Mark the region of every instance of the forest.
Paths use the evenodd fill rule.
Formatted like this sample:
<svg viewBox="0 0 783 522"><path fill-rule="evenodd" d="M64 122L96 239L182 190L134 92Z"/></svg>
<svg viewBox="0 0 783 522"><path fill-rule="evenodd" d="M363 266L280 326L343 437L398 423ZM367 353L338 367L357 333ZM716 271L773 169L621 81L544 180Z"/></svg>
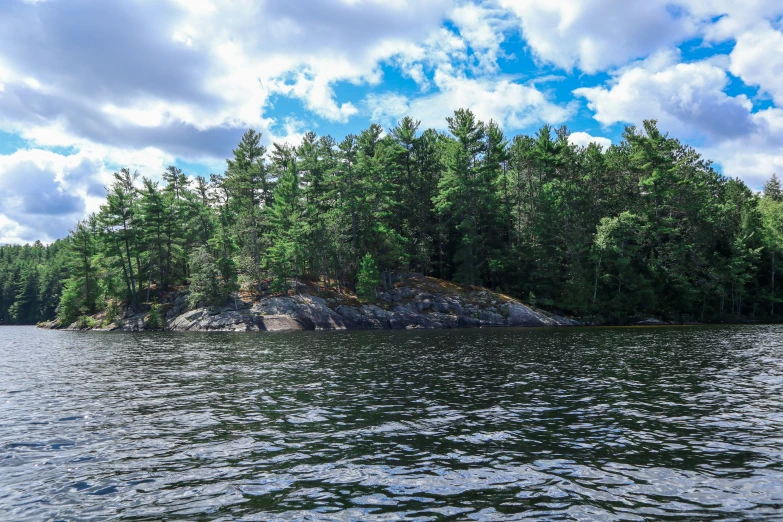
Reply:
<svg viewBox="0 0 783 522"><path fill-rule="evenodd" d="M479 121L470 110L460 109L447 119L448 132L420 128L419 122L407 116L388 131L378 124L341 140L308 132L297 146L274 143L268 151L255 130L246 131L221 174L193 178L172 165L156 181L125 168L115 174L100 210L74 226L69 236L50 244L0 246L0 323L28 324L57 317L62 325L110 306L134 309L153 302L158 291L189 284L192 303L223 304L237 290L257 296L295 292L298 280L306 278L324 292L355 292L370 300L375 289L390 285L394 273L409 271L501 291L538 307L577 317L599 317L604 322L621 322L628 317L653 316L671 320L715 322L779 320L783 315L783 290L776 278L783 241L783 190L776 176L770 177L761 194L719 173L691 147L659 130L655 121L625 128L622 141L604 149L594 143L582 148L569 143L569 130L545 125L534 135L506 136L497 123Z"/></svg>

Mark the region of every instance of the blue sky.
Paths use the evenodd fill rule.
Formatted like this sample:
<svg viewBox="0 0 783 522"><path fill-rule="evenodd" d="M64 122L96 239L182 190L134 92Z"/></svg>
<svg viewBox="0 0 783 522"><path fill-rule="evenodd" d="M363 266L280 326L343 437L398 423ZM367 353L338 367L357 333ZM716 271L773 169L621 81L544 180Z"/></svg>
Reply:
<svg viewBox="0 0 783 522"><path fill-rule="evenodd" d="M406 114L422 121L422 127L445 128L445 117L461 106L470 108L483 119L499 121L508 135L534 132L544 123L569 127L573 144L618 144L625 126L656 118L661 128L695 147L726 175L741 178L757 190L773 172L783 173L783 2L767 0L542 0L4 0L0 16L0 243L48 241L67 235L69 227L101 204L102 188L121 166L158 180L166 165L175 164L191 175L221 172L233 146L247 127L261 131L267 144L277 141L296 143L307 129L339 138L377 122L389 127Z"/></svg>

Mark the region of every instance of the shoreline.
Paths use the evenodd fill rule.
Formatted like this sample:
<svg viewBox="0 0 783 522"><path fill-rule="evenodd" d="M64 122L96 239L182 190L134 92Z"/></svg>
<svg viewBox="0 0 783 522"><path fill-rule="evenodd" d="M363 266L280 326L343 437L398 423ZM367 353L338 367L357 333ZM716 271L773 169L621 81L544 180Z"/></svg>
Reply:
<svg viewBox="0 0 783 522"><path fill-rule="evenodd" d="M156 303L148 303L136 313L123 308L115 321L108 321L104 311L83 318L63 327L55 320L37 324L42 328L75 331L197 331L201 332L232 331L258 332L303 331L442 329L530 327L583 327L588 326L613 328L750 324L777 324L747 321L725 322L669 321L647 316L607 320L599 316L586 319L553 314L525 304L507 295L481 287L467 286L414 273L401 274L393 288L379 292L376 300L362 301L353 296L326 291L318 292L305 285L300 294L291 296L276 295L257 298L232 299L223 306L201 306L191 309L187 306L188 289L157 293ZM157 321L151 321L152 305L157 309Z"/></svg>
<svg viewBox="0 0 783 522"><path fill-rule="evenodd" d="M541 311L506 295L480 287L466 286L418 274L406 274L393 288L380 292L374 301L360 301L354 296L324 292L320 294L307 293L291 296L269 296L256 299L232 301L228 306L199 306L190 310L187 304L187 290L161 294L156 305L160 318L152 318L152 307L133 313L126 309L116 320L108 321L104 312L85 317L65 327L55 321L39 324L43 328L73 330L124 331L158 330L171 331L237 331L360 330L443 329L491 327L584 326L582 321Z"/></svg>

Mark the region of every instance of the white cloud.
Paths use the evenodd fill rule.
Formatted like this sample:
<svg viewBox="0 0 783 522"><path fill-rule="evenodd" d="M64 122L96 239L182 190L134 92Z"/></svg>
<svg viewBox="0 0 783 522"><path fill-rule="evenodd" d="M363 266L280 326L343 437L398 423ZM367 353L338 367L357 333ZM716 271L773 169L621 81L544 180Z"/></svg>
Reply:
<svg viewBox="0 0 783 522"><path fill-rule="evenodd" d="M405 115L410 115L422 121L422 128L446 129L446 117L451 116L456 109L469 108L481 119L485 121L494 120L507 129L519 129L543 122L556 124L565 122L573 111L572 105L562 106L547 99L545 95L534 87L517 83L508 78L470 78L445 68L436 71L434 81L438 88L436 93L411 99L391 93L369 97L366 101L372 112L372 116L382 121L395 121Z"/></svg>
<svg viewBox="0 0 783 522"><path fill-rule="evenodd" d="M374 1L352 2L312 0L258 2L250 0L152 2L141 0L136 4L97 3L78 7L68 2L50 2L33 7L13 3L0 19L0 83L3 94L0 98L0 130L13 131L24 128L27 134L44 134L52 122L58 122L61 135L70 137L73 143L84 141L122 148L156 147L189 159L199 154L217 157L228 153L243 129L254 127L270 137L277 122L264 114L273 95L299 98L311 114L338 122L346 122L358 112L351 100L337 100L334 86L340 82L374 85L381 80L380 64L394 58L406 63L408 74L424 84L427 80L418 43L435 36L452 7L450 0L425 0L412 5ZM17 70L17 81L10 84L5 71Z"/></svg>
<svg viewBox="0 0 783 522"><path fill-rule="evenodd" d="M500 10L487 8L483 6L470 3L466 3L455 8L450 15L451 20L455 23L461 35L474 53L478 62L477 66L478 70L489 72L498 70L497 58L502 54L500 45L505 38L504 30L510 26Z"/></svg>
<svg viewBox="0 0 783 522"><path fill-rule="evenodd" d="M0 157L0 243L23 243L38 240L48 242L60 237L64 237L76 221L97 210L103 198L103 186L109 179L101 159L82 154L66 156L43 150L20 150L13 154Z"/></svg>
<svg viewBox="0 0 783 522"><path fill-rule="evenodd" d="M714 59L690 63L679 63L677 52L663 52L619 70L606 87L580 88L573 92L587 99L589 108L595 112L595 119L605 125L617 123L640 124L645 119L658 119L660 129L691 142L695 140L702 143L699 149L705 156L719 164L726 175L743 179L756 188L774 172L783 172L783 110L774 107L754 112L753 104L745 95L729 96L724 92L729 80L725 71L720 65L726 60Z"/></svg>
<svg viewBox="0 0 783 522"><path fill-rule="evenodd" d="M730 55L730 69L733 74L741 78L745 84L759 86L760 90L771 95L776 103L783 105L783 60L783 32L774 29L768 24L763 24L750 31L744 32L737 37L736 44Z"/></svg>
<svg viewBox="0 0 783 522"><path fill-rule="evenodd" d="M701 153L720 164L725 174L734 177L739 177L749 184L752 188L760 189L765 181L774 173L783 173L783 109L770 108L751 114L755 131L717 143L713 143L701 148Z"/></svg>
<svg viewBox="0 0 783 522"><path fill-rule="evenodd" d="M72 193L90 204L61 174L71 162L81 161L96 173L84 179L97 179L124 165L154 177L177 158L218 168L248 126L263 132L265 141L299 142L305 129L318 126L319 119L347 125L365 116L389 126L406 114L422 120L422 127L446 128L445 117L460 107L471 108L482 120L494 119L511 131L543 123L561 124L576 115L576 101L543 90L553 65L568 72L569 79L580 83L587 73L591 87L574 90L604 126L657 118L662 128L687 141L695 140L731 174L767 176L772 168L781 172L780 109L755 110L749 97L726 93L741 81L781 105L783 65L783 4L778 0L656 0L629 2L622 0L238 0L137 0L133 2L33 2L29 0L4 3L0 21L0 129L28 140L27 147L65 147L72 154L25 161L4 170L6 178L28 168L57 203L75 203L51 190ZM46 235L33 218L16 221L7 213L35 207L6 197L0 204L0 231L2 237L30 237L34 230ZM684 64L675 46L693 38L704 38L704 46L735 41L732 52ZM501 66L524 53L509 47L508 36L521 31L527 51L543 67L524 78L506 73ZM382 82L389 67L415 82L419 92L396 91ZM287 116L273 106L288 97L300 101L304 110ZM579 132L570 135L572 143L609 145L608 139ZM589 75L609 70L611 80L597 87Z"/></svg>
<svg viewBox="0 0 783 522"><path fill-rule="evenodd" d="M284 95L300 99L310 111L326 119L344 123L358 111L350 101L336 100L334 89L335 83L376 84L381 80L379 65L385 61L408 53L421 54L415 42L424 41L438 30L452 3L446 0L431 0L408 6L406 2L355 1L351 2L305 0L294 2L278 0L260 4L239 0L219 3L218 12L208 13L205 18L194 15L188 22L189 26L202 27L216 16L221 18L221 30L192 37L193 45L209 49L219 49L214 92L226 93L226 86L237 94L231 96L234 102L248 98L249 90L256 91L256 112L260 114L262 108L271 95ZM424 82L419 65L410 62L410 74Z"/></svg>
<svg viewBox="0 0 783 522"><path fill-rule="evenodd" d="M326 119L343 123L358 112L355 106L350 102L338 103L335 98L328 75L314 74L310 69L297 75L294 83L288 84L281 82L273 92L302 99L309 110Z"/></svg>
<svg viewBox="0 0 783 522"><path fill-rule="evenodd" d="M783 4L778 0L680 0L676 3L685 8L695 17L704 21L702 28L705 39L709 42L718 42L734 39L739 35L757 26L765 20L776 20L783 14Z"/></svg>
<svg viewBox="0 0 783 522"><path fill-rule="evenodd" d="M610 139L603 137L596 137L584 132L574 132L569 135L568 139L569 143L581 147L587 147L591 143L595 143L605 149L611 146L612 142Z"/></svg>
<svg viewBox="0 0 783 522"><path fill-rule="evenodd" d="M592 73L625 64L628 60L644 57L662 47L680 43L697 32L700 25L685 12L675 13L671 7L672 3L666 0L627 1L623 0L499 0L500 5L512 11L518 18L524 37L533 54L541 60L568 70L576 67L585 72Z"/></svg>
<svg viewBox="0 0 783 522"><path fill-rule="evenodd" d="M364 102L369 112L371 120L388 126L392 126L402 117L409 114L410 109L408 97L395 93L385 93L383 94L372 94L367 97Z"/></svg>
<svg viewBox="0 0 783 522"><path fill-rule="evenodd" d="M657 119L662 127L686 138L704 135L719 139L743 135L753 130L755 124L750 116L752 105L746 95L730 96L723 92L729 81L726 72L712 61L704 61L689 63L679 63L679 53L672 51L662 51L643 61L637 62L617 72L607 87L580 88L573 91L576 95L586 98L590 109L595 112L595 119L605 125L621 122L638 124L645 119Z"/></svg>

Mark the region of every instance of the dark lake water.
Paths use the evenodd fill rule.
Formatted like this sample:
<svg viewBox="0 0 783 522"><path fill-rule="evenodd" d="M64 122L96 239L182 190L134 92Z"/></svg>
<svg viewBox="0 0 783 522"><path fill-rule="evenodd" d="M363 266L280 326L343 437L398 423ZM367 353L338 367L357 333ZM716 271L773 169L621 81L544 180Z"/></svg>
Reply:
<svg viewBox="0 0 783 522"><path fill-rule="evenodd" d="M726 327L547 329L256 334L122 334L55 332L26 327L0 327L0 520L481 520L783 520L783 326L736 326Z"/></svg>

